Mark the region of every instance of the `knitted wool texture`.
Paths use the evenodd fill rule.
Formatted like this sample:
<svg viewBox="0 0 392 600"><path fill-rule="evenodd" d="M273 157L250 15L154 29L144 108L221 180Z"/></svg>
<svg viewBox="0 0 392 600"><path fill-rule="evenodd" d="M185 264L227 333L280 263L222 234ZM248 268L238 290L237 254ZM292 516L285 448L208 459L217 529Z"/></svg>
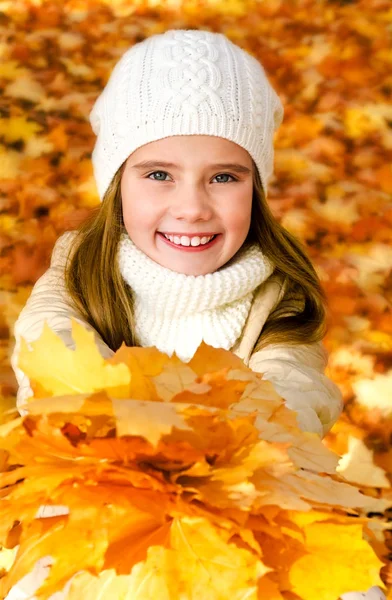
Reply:
<svg viewBox="0 0 392 600"><path fill-rule="evenodd" d="M186 362L190 360L202 341L214 347L230 350L241 334L251 307L255 289L269 277L273 271L273 266L256 244L242 248L232 260L215 272L200 276L187 275L173 271L160 265L151 259L134 244L127 234L123 232L119 245L117 257L121 275L133 290L136 334L139 344L144 347L154 346L170 356L175 352L180 359Z"/></svg>
<svg viewBox="0 0 392 600"><path fill-rule="evenodd" d="M273 134L283 119L283 109L281 101L269 82L263 68L258 60L233 43L222 34L199 30L169 30L162 34L152 36L128 49L115 66L104 89L97 99L90 114L90 123L97 137L92 156L94 174L101 201L117 169L138 148L150 142L171 136L196 134L223 137L246 149L256 163L266 196L269 180L273 172Z"/></svg>

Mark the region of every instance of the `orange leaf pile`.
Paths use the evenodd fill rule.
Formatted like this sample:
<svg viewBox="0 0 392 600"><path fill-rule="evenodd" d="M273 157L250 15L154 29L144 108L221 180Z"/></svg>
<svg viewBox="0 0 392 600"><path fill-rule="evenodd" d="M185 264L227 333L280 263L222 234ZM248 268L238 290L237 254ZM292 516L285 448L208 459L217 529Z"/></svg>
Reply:
<svg viewBox="0 0 392 600"><path fill-rule="evenodd" d="M41 588L28 591L39 599L77 599L192 600L262 599L280 600L335 600L344 592L382 584L379 574L383 562L368 542L378 536L365 512L385 510L386 502L362 493L337 473L339 456L324 446L318 435L298 430L295 412L288 409L269 383L250 370L232 353L202 345L187 365L152 348L128 348L124 346L108 361L100 357L93 336L74 321L72 325L76 350L67 349L47 326L30 352L26 345L21 349L20 364L32 382L35 397L26 406L26 414L1 426L1 488L0 544L15 551L1 581L1 598L15 585L23 589L39 560L48 560Z"/></svg>

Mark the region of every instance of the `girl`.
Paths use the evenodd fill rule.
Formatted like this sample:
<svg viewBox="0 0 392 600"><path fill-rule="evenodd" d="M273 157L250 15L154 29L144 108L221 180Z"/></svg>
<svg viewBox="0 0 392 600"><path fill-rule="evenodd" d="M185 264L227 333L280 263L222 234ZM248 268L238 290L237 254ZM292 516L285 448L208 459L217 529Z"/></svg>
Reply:
<svg viewBox="0 0 392 600"><path fill-rule="evenodd" d="M232 351L254 370L272 382L289 407L296 411L300 428L325 436L343 410L340 390L324 374L328 354L321 343L325 332L325 299L317 274L299 242L274 219L266 202L268 182L273 172L273 134L283 120L283 107L259 62L223 35L207 31L171 30L136 44L121 57L90 114L90 121L97 138L92 158L101 207L75 232L66 232L55 245L49 270L38 280L15 325L15 346L11 361L19 384L18 407L32 394L27 378L17 365L21 336L31 342L39 337L44 321L72 348L70 316L94 331L99 349L108 358L122 345L154 346L171 356L175 352L183 361L189 361L202 341Z"/></svg>

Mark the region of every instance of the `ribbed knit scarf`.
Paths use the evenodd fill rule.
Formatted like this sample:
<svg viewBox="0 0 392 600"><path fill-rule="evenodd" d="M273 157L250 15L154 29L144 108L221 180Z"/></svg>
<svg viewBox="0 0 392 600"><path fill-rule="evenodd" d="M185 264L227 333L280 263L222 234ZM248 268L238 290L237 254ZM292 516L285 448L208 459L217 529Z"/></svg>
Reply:
<svg viewBox="0 0 392 600"><path fill-rule="evenodd" d="M186 362L190 360L202 341L214 347L230 350L241 334L251 306L255 289L273 273L273 266L256 244L241 249L233 259L213 273L197 276L181 274L160 265L151 259L134 244L127 234L123 233L119 244L118 261L121 274L133 291L136 334L139 344L144 347L154 346L170 356L175 352L180 359Z"/></svg>

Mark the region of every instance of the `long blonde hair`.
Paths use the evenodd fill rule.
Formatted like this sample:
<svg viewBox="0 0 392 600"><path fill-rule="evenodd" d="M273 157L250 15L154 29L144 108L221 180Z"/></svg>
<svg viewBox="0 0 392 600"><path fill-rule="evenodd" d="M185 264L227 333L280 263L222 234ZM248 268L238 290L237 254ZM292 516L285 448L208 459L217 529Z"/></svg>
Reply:
<svg viewBox="0 0 392 600"><path fill-rule="evenodd" d="M118 170L105 194L102 202L82 224L79 228L66 264L65 275L65 285L76 310L99 334L107 345L115 351L124 343L128 346L138 345L135 333L132 291L121 275L116 258L117 248L121 235L125 230L122 213L121 180L125 162ZM285 288L281 301L270 314L260 333L255 350L272 343L302 344L320 341L326 333L326 298L316 272L301 243L278 223L273 216L267 203L257 168L253 163L253 194L251 227L246 241L259 243L262 251L275 265L274 277L278 276Z"/></svg>

